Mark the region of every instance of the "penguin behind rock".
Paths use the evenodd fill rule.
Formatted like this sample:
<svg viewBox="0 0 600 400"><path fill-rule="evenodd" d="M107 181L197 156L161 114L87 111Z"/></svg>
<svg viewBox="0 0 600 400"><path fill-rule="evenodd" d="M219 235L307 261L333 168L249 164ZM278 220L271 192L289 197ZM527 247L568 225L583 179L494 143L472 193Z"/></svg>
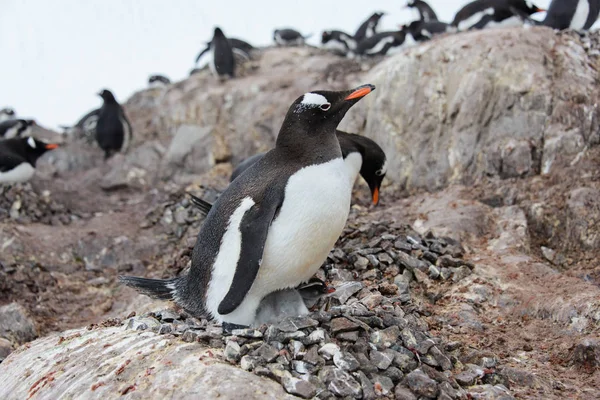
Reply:
<svg viewBox="0 0 600 400"><path fill-rule="evenodd" d="M337 54L342 55L347 55L351 51L356 50L357 43L353 36L341 31L335 30L330 30L322 32L322 37L321 41L322 47Z"/></svg>
<svg viewBox="0 0 600 400"><path fill-rule="evenodd" d="M361 24L355 33L354 36L355 41L358 43L373 36L377 33L378 25L381 19L386 13L381 12L377 12L372 14L368 19Z"/></svg>
<svg viewBox="0 0 600 400"><path fill-rule="evenodd" d="M18 137L29 136L31 132L31 127L36 124L34 120L17 119L5 120L7 121L0 122L0 138L7 139Z"/></svg>
<svg viewBox="0 0 600 400"><path fill-rule="evenodd" d="M133 132L130 123L125 114L123 109L110 91L105 89L98 94L103 100L103 104L99 111L96 126L96 139L99 146L105 153L105 159L109 158L113 153L121 151L126 152L131 142Z"/></svg>
<svg viewBox="0 0 600 400"><path fill-rule="evenodd" d="M416 9L419 14L420 21L430 22L428 21L438 21L438 18L435 12L429 4L422 0L409 0L407 3L406 8L411 8Z"/></svg>
<svg viewBox="0 0 600 400"><path fill-rule="evenodd" d="M214 28L214 34L211 43L210 48L212 52L212 59L209 65L212 73L220 78L226 77L235 78L235 60L231 44L219 27Z"/></svg>
<svg viewBox="0 0 600 400"><path fill-rule="evenodd" d="M162 75L151 75L148 80L149 87L154 88L163 87L170 84L171 83L170 79Z"/></svg>
<svg viewBox="0 0 600 400"><path fill-rule="evenodd" d="M296 30L289 28L283 29L276 29L273 33L273 39L276 45L281 46L301 46L305 44L305 40L311 37L311 34L304 36Z"/></svg>
<svg viewBox="0 0 600 400"><path fill-rule="evenodd" d="M35 172L35 165L39 157L49 150L55 149L59 145L47 143L30 137L17 137L0 141L0 183L8 183L25 182L32 178Z"/></svg>
<svg viewBox="0 0 600 400"><path fill-rule="evenodd" d="M439 21L431 21L427 22L425 21L417 20L408 25L403 27L413 38L417 42L426 41L432 39L434 36L446 33L456 33L458 29L449 24Z"/></svg>
<svg viewBox="0 0 600 400"><path fill-rule="evenodd" d="M213 319L229 325L249 325L254 323L257 309L265 296L276 291L297 286L309 280L323 263L342 231L349 213L351 189L335 130L348 110L362 98L375 89L373 85L365 85L349 91L312 91L298 98L289 108L276 141L276 146L230 185L217 200L200 229L192 257L192 266L187 274L168 280L155 280L132 277L121 277L122 282L156 298L173 300L193 315L211 315Z"/></svg>
<svg viewBox="0 0 600 400"><path fill-rule="evenodd" d="M406 30L400 30L398 31L393 31L378 33L358 43L356 51L348 53L350 57L356 56L370 57L386 55L391 49L400 47L405 43L406 37Z"/></svg>
<svg viewBox="0 0 600 400"><path fill-rule="evenodd" d="M475 0L468 4L458 11L452 23L452 25L462 31L472 29L482 29L488 27L501 25L506 26L517 24L522 25L525 20L535 13L545 11L536 6L530 0Z"/></svg>
<svg viewBox="0 0 600 400"><path fill-rule="evenodd" d="M8 107L0 110L0 122L6 121L7 120L14 119L16 118L16 114L14 110L14 109Z"/></svg>
<svg viewBox="0 0 600 400"><path fill-rule="evenodd" d="M600 0L553 0L549 7L545 18L542 24L558 30L571 29L579 31L588 30L592 27L598 18L600 11Z"/></svg>

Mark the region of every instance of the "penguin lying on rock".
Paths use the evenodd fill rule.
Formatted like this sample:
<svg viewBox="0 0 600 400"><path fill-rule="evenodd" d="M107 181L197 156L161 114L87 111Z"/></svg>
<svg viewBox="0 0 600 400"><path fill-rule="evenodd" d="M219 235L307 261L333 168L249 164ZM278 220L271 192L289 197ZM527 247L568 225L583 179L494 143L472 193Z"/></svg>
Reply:
<svg viewBox="0 0 600 400"><path fill-rule="evenodd" d="M398 31L383 32L378 33L358 43L356 50L348 53L348 57L352 58L357 56L360 57L369 57L382 56L388 54L389 51L395 48L400 48L406 41L406 29L402 29Z"/></svg>
<svg viewBox="0 0 600 400"><path fill-rule="evenodd" d="M418 20L413 22L407 26L403 26L406 32L410 34L416 42L426 41L432 39L434 36L446 33L456 33L457 29L451 25L440 21L429 21L429 22Z"/></svg>
<svg viewBox="0 0 600 400"><path fill-rule="evenodd" d="M4 121L0 122L0 137L4 139L8 139L16 137L20 137L29 136L31 131L31 127L36 124L34 120L16 119L11 119Z"/></svg>
<svg viewBox="0 0 600 400"><path fill-rule="evenodd" d="M452 25L462 31L472 29L483 29L489 27L501 25L508 26L517 24L522 25L524 20L529 20L529 16L535 13L545 11L532 3L534 2L527 0L476 0L469 3L457 12L453 21Z"/></svg>
<svg viewBox="0 0 600 400"><path fill-rule="evenodd" d="M276 29L273 33L273 39L276 45L281 46L304 46L306 39L310 38L313 35L311 34L304 36L296 30L289 28L283 29Z"/></svg>
<svg viewBox="0 0 600 400"><path fill-rule="evenodd" d="M149 87L154 88L164 87L165 86L170 84L171 82L169 78L163 75L151 75L148 80Z"/></svg>
<svg viewBox="0 0 600 400"><path fill-rule="evenodd" d="M0 183L8 183L25 182L32 178L35 172L35 166L38 159L40 157L49 150L57 149L58 145L44 142L30 137L17 137L0 141Z"/></svg>
<svg viewBox="0 0 600 400"><path fill-rule="evenodd" d="M322 32L322 36L321 43L323 48L333 52L339 55L345 56L347 53L356 49L357 43L353 36L346 33L342 31L334 30L330 30Z"/></svg>
<svg viewBox="0 0 600 400"><path fill-rule="evenodd" d="M238 178L233 181L214 204L201 227L192 256L192 266L187 274L168 280L158 280L133 277L119 277L123 283L155 298L172 300L193 315L199 316L208 315L224 324L227 329L237 325L246 326L254 323L259 306L264 297L276 291L295 287L309 280L323 263L344 228L349 213L352 187L335 132L337 127L349 109L361 99L376 88L372 85L364 85L349 91L313 91L300 96L289 108L277 138L275 147Z"/></svg>

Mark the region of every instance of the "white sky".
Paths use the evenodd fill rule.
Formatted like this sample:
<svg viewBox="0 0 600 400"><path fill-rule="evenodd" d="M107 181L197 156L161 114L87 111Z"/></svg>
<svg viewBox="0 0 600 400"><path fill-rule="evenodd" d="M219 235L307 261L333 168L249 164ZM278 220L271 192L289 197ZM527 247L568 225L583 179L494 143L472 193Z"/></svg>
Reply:
<svg viewBox="0 0 600 400"><path fill-rule="evenodd" d="M387 12L381 23L383 29L396 29L396 25L413 20L411 11L403 9L406 0L345 0L339 1L317 0L290 1L286 0L71 0L0 0L0 108L11 105L19 116L35 118L40 124L50 127L73 123L88 111L101 105L100 98L94 94L103 88L111 89L119 101L123 102L134 92L147 86L148 75L157 73L164 74L174 81L187 77L194 66L194 60L206 41L211 39L214 26L219 25L227 35L243 39L255 45L271 44L273 28L292 26L305 34L313 33L310 43L317 44L323 29L339 29L353 33L361 22L375 11ZM441 20L451 21L456 11L469 0L430 0L431 4ZM551 0L534 0L539 7L546 8Z"/></svg>

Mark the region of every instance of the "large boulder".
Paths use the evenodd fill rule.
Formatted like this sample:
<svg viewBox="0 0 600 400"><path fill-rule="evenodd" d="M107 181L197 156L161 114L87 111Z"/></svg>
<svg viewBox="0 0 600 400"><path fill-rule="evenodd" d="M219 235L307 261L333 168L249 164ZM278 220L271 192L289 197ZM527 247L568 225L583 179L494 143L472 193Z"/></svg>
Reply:
<svg viewBox="0 0 600 400"><path fill-rule="evenodd" d="M600 143L597 106L599 93L597 83L597 53L585 50L596 45L585 42L577 35L558 33L542 27L527 29L484 30L447 36L410 49L383 62L360 80L377 85L377 93L363 100L348 116L342 126L352 131L362 131L386 149L389 161L388 178L410 187L437 189L452 183L470 183L485 175L508 178L547 173L558 165L571 161L587 146Z"/></svg>

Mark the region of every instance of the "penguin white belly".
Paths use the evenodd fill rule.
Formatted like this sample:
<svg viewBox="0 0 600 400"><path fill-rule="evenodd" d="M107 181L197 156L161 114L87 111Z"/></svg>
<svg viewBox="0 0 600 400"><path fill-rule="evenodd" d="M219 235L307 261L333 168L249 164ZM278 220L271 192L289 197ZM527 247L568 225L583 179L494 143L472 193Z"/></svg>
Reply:
<svg viewBox="0 0 600 400"><path fill-rule="evenodd" d="M123 134L124 132L123 142L120 151L124 153L127 152L128 148L129 148L132 136L132 133L128 123L126 122L124 118L120 117L119 116L120 121L123 126Z"/></svg>
<svg viewBox="0 0 600 400"><path fill-rule="evenodd" d="M458 30L461 31L467 30L478 23L484 16L489 15L494 15L495 11L494 8L489 8L482 11L475 13L458 24Z"/></svg>
<svg viewBox="0 0 600 400"><path fill-rule="evenodd" d="M0 183L10 183L25 182L32 178L35 172L35 170L30 163L24 162L19 165L11 170L10 171L0 172Z"/></svg>
<svg viewBox="0 0 600 400"><path fill-rule="evenodd" d="M589 0L579 0L574 14L569 27L574 30L582 30L584 27L588 17L589 11Z"/></svg>
<svg viewBox="0 0 600 400"><path fill-rule="evenodd" d="M361 154L357 152L353 152L348 154L344 160L347 175L348 175L351 187L355 182L362 167L362 162L363 162Z"/></svg>
<svg viewBox="0 0 600 400"><path fill-rule="evenodd" d="M336 39L332 39L323 45L323 48L331 51L345 53L348 51L345 44L342 42Z"/></svg>
<svg viewBox="0 0 600 400"><path fill-rule="evenodd" d="M20 129L20 124L16 124L16 125L12 127L7 130L4 136L4 139L10 139L16 137L19 129Z"/></svg>
<svg viewBox="0 0 600 400"><path fill-rule="evenodd" d="M391 43L394 41L394 37L389 36L382 39L373 47L372 48L365 51L366 54L377 54L383 50L385 46L389 43Z"/></svg>
<svg viewBox="0 0 600 400"><path fill-rule="evenodd" d="M500 22L496 22L492 21L486 25L486 28L499 28L514 27L518 27L523 26L523 20L517 16L512 16L512 17L505 19L504 20Z"/></svg>
<svg viewBox="0 0 600 400"><path fill-rule="evenodd" d="M279 214L270 227L265 246L261 265L257 276L250 290L238 308L226 316L221 316L211 309L218 320L244 325L253 324L260 301L267 295L277 290L295 287L311 278L323 263L343 230L349 213L352 187L344 160L340 157L323 164L313 165L303 168L290 177L286 186L284 201L280 209ZM220 299L224 298L227 289L220 294Z"/></svg>

